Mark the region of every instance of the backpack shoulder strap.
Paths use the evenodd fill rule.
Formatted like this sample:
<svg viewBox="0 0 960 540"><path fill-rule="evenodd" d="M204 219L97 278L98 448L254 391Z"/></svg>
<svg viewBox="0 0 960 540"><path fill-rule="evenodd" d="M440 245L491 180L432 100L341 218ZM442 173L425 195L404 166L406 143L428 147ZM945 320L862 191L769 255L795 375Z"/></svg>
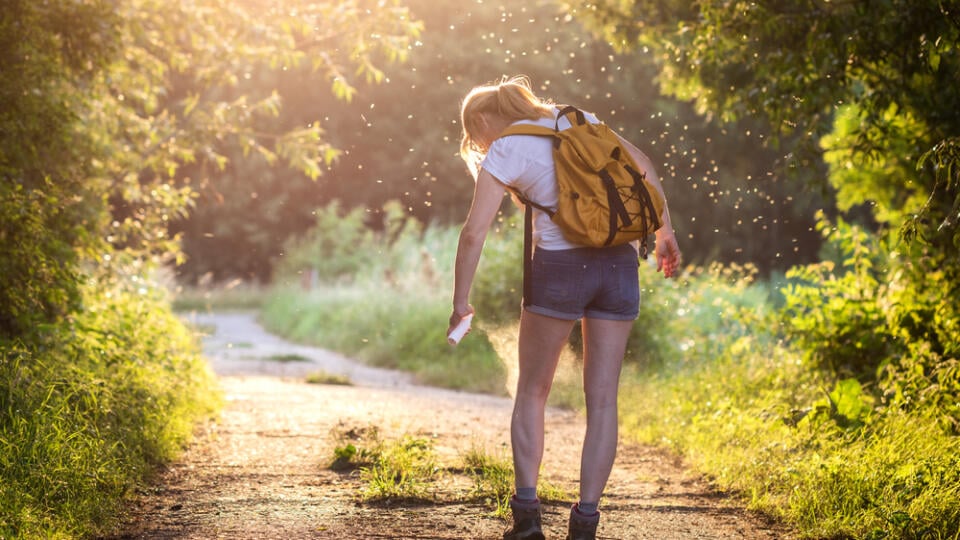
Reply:
<svg viewBox="0 0 960 540"><path fill-rule="evenodd" d="M559 118L566 117L571 126L585 125L587 122L584 112L574 106L566 105L562 105L558 107L560 108L557 118L557 130L559 130Z"/></svg>
<svg viewBox="0 0 960 540"><path fill-rule="evenodd" d="M553 137L556 136L555 130L547 127L530 124L521 124L509 125L497 138L512 135L527 135Z"/></svg>

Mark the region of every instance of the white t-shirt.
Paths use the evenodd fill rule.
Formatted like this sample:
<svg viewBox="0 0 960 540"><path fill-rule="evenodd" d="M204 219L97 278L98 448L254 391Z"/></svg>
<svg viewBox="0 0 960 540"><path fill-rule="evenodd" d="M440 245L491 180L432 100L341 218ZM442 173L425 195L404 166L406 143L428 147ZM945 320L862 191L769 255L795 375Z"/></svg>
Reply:
<svg viewBox="0 0 960 540"><path fill-rule="evenodd" d="M559 195L552 151L552 140L546 137L529 135L513 135L495 140L480 166L504 184L520 191L526 198L548 208L557 208ZM535 245L547 250L558 250L582 247L566 240L558 226L554 224L548 215L538 209L534 209L533 237ZM514 124L536 124L553 129L556 125L556 116L560 110L554 107L554 118L543 118L536 120L520 120ZM567 129L571 125L566 118L560 118L559 129ZM599 123L598 119L590 113L584 113L590 123Z"/></svg>

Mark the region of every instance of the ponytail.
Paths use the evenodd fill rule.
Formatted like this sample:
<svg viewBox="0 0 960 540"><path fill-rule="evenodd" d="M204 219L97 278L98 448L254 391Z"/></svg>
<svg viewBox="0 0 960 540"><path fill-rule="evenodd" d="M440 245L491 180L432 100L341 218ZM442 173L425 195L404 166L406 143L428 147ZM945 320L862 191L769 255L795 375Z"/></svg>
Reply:
<svg viewBox="0 0 960 540"><path fill-rule="evenodd" d="M521 75L502 80L498 83L494 83L473 88L464 99L461 106L461 119L462 133L460 155L470 169L472 174L476 176L479 166L488 149L477 142L474 137L477 132L479 115L483 113L490 113L498 115L512 123L518 120L534 120L553 115L552 102L537 97L532 91L529 78Z"/></svg>

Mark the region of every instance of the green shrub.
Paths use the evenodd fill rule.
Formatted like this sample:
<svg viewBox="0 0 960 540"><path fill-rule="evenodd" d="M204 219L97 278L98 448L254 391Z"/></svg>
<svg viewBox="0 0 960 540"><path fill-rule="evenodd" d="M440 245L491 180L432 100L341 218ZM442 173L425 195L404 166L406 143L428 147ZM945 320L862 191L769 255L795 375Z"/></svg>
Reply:
<svg viewBox="0 0 960 540"><path fill-rule="evenodd" d="M885 303L889 288L882 282L884 269L879 262L890 255L882 251L880 242L861 229L839 220L835 227L822 218L817 227L833 240L840 263L829 260L822 263L793 268L786 275L791 282L784 291L785 301L782 318L787 337L801 350L812 367L847 376L870 378L883 360L901 352L887 325Z"/></svg>
<svg viewBox="0 0 960 540"><path fill-rule="evenodd" d="M268 329L297 341L312 344L339 351L377 366L400 369L413 373L423 383L454 388L503 393L504 372L480 328L476 326L470 336L455 347L448 345L445 337L446 323L450 313L449 299L433 287L423 286L413 290L385 288L381 285L358 284L350 286L321 287L307 293L293 288L276 289L263 308L262 317Z"/></svg>
<svg viewBox="0 0 960 540"><path fill-rule="evenodd" d="M523 213L513 212L510 217L499 219L488 234L471 292L471 302L477 313L477 318L491 324L501 324L519 321L523 291ZM453 282L451 273L449 295L451 300ZM455 243L449 257L455 257Z"/></svg>
<svg viewBox="0 0 960 540"><path fill-rule="evenodd" d="M85 309L68 324L49 328L40 346L29 348L9 341L0 346L0 479L0 537L79 537L105 531L132 488L148 477L158 463L171 459L186 444L197 421L208 416L218 407L219 395L209 368L200 356L195 338L171 312L158 291L149 289L129 290L112 286L87 286L83 289Z"/></svg>
<svg viewBox="0 0 960 540"><path fill-rule="evenodd" d="M839 219L834 225L822 217L818 226L828 240L827 246L834 251L833 260L792 269L786 276L792 281L784 292L785 302L781 318L786 336L813 369L822 369L840 378L852 376L869 383L879 399L877 406L917 410L924 415L935 412L943 425L954 433L960 433L960 331L956 308L943 293L952 287L942 272L925 272L922 286L917 278L915 264L889 249L887 243Z"/></svg>
<svg viewBox="0 0 960 540"><path fill-rule="evenodd" d="M290 279L305 273L315 272L318 279L328 281L352 276L364 270L375 257L376 251L373 247L374 235L365 225L366 215L362 208L357 208L344 212L337 201L325 207L315 211L316 223L308 232L301 236L293 238L286 243L283 257L276 266L275 273L279 279Z"/></svg>
<svg viewBox="0 0 960 540"><path fill-rule="evenodd" d="M432 443L426 438L406 435L401 440L384 443L376 453L371 464L360 467L360 478L364 482L363 497L368 500L402 499L407 500L431 500L430 492L434 487L435 482L441 471L437 463L437 459Z"/></svg>
<svg viewBox="0 0 960 540"><path fill-rule="evenodd" d="M295 340L337 350L381 367L398 368L414 373L421 382L455 388L502 393L505 373L484 334L502 320L517 320L520 308L519 281L521 270L507 270L519 265L521 247L510 245L511 230L492 231L474 289L473 301L478 314L471 335L456 347L448 346L445 337L453 286L453 267L459 230L452 228L422 227L411 217L405 217L395 202L384 206L385 228L364 238L372 244L352 246L358 251L375 245L375 254L359 266L350 266L350 277L337 272L327 274L315 284L304 285L294 273L286 272L270 292L261 312L264 325L272 331ZM362 238L356 233L345 233L339 228L321 229L310 230L305 238L297 241L288 256L294 262L311 258L301 252L318 253L337 240L326 237L341 235L346 238ZM344 227L365 227L357 218L350 218L339 224ZM326 215L336 211L336 204L317 214Z"/></svg>
<svg viewBox="0 0 960 540"><path fill-rule="evenodd" d="M769 303L769 290L755 282L756 269L751 266L724 266L717 264L705 268L689 267L676 279L666 279L656 271L652 261L640 267L641 302L639 315L630 335L626 362L652 368L679 363L710 361L720 354L726 340L755 334L755 326L768 324L773 312Z"/></svg>

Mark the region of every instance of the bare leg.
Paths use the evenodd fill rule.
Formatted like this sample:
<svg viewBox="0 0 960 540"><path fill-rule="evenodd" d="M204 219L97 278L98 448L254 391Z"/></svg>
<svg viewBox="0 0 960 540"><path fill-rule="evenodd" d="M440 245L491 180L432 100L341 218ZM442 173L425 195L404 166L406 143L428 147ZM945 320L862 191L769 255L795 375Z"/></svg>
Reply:
<svg viewBox="0 0 960 540"><path fill-rule="evenodd" d="M546 403L552 384L561 351L573 326L573 322L523 311L519 331L519 372L511 426L511 433L516 487L536 487L544 449L544 416Z"/></svg>
<svg viewBox="0 0 960 540"><path fill-rule="evenodd" d="M618 419L617 402L619 379L627 341L634 321L614 321L598 319L583 319L584 348L584 386L587 414L587 427L581 459L580 501L598 503L609 477L617 451L618 435Z"/></svg>

